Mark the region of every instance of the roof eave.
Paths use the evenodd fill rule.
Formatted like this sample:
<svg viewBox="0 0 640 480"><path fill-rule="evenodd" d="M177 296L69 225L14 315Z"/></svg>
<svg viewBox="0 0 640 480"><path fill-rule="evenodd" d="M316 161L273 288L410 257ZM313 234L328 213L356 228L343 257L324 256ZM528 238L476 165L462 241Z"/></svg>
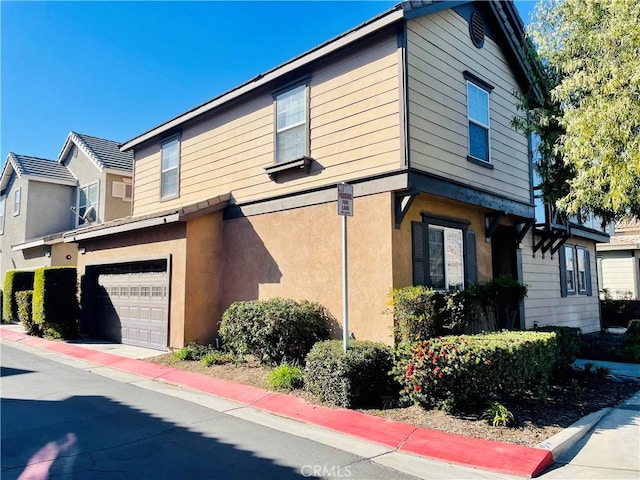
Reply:
<svg viewBox="0 0 640 480"><path fill-rule="evenodd" d="M132 177L132 171L123 169L110 168L106 168L102 171L107 174L117 175L121 176Z"/></svg>
<svg viewBox="0 0 640 480"><path fill-rule="evenodd" d="M393 8L331 40L263 74L257 76L245 83L229 91L146 132L123 143L120 147L120 151L128 151L143 143L214 109L271 82L284 75L317 60L377 31L382 29L404 18L404 12L399 3Z"/></svg>

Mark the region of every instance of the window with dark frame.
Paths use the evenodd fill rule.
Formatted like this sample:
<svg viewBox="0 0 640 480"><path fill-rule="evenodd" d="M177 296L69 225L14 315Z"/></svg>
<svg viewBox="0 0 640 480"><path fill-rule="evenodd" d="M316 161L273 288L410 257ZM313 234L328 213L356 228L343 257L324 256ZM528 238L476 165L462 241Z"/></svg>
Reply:
<svg viewBox="0 0 640 480"><path fill-rule="evenodd" d="M561 286L561 296L565 297L578 294L592 296L592 289L590 269L590 253L587 248L576 245L569 245L565 244L559 251Z"/></svg>
<svg viewBox="0 0 640 480"><path fill-rule="evenodd" d="M440 217L424 216L422 222L412 222L412 233L413 281L414 285L423 285L438 290L460 290L465 288L468 284L476 281L475 232L468 230L469 223Z"/></svg>
<svg viewBox="0 0 640 480"><path fill-rule="evenodd" d="M469 156L475 159L489 163L490 159L489 130L490 132L489 119L489 92L468 80L467 83L467 101L468 123L468 136Z"/></svg>

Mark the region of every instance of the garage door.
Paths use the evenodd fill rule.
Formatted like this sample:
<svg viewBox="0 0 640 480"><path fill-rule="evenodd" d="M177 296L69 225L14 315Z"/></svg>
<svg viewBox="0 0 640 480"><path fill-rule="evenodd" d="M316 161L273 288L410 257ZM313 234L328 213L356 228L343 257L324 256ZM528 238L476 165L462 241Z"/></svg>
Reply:
<svg viewBox="0 0 640 480"><path fill-rule="evenodd" d="M96 302L94 306L94 333L100 338L125 344L145 347L163 350L167 350L169 298L169 277L166 259L162 261L113 265L101 268L97 276Z"/></svg>

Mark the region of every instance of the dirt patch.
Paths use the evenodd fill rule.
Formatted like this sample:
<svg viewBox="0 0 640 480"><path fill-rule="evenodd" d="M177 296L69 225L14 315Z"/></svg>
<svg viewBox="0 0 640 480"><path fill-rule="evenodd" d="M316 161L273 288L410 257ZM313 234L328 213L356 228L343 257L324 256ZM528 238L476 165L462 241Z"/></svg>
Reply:
<svg viewBox="0 0 640 480"><path fill-rule="evenodd" d="M549 388L546 399L537 398L533 393L514 399L501 402L514 414L516 425L512 427L494 427L485 419L481 419L479 414L459 414L433 410L428 410L418 407L361 410L365 413L426 428L472 437L505 442L526 446L533 447L546 440L586 415L606 407L612 407L640 390L640 383L626 382L613 382L597 376L576 374ZM170 353L146 360L155 363L169 365L174 368L266 389L268 372L272 370L251 359L246 362L207 366L197 361L172 361ZM295 390L289 394L303 398L310 403L323 404L305 390ZM617 335L611 342L621 342L624 336Z"/></svg>

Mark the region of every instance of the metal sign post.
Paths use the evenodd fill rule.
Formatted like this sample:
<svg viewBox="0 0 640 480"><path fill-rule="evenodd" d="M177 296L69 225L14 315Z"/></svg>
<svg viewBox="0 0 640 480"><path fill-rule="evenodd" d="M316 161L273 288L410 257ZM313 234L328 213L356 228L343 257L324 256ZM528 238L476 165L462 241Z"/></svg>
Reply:
<svg viewBox="0 0 640 480"><path fill-rule="evenodd" d="M342 216L342 259L343 313L343 347L345 354L348 348L348 340L349 336L348 323L348 273L347 250L347 216L353 216L353 186L345 183L338 184L338 193L337 197L338 205L338 215Z"/></svg>

